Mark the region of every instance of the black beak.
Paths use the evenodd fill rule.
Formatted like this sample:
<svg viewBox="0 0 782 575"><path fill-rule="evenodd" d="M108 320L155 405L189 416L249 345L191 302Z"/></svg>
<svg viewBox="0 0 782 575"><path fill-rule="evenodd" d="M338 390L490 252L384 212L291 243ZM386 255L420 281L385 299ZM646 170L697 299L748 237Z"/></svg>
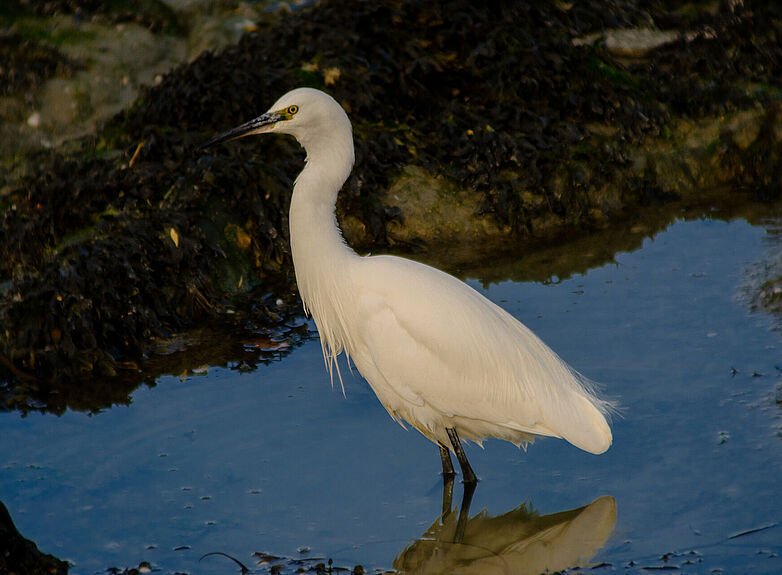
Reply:
<svg viewBox="0 0 782 575"><path fill-rule="evenodd" d="M268 131L268 128L284 118L277 113L271 112L262 115L241 125L222 133L199 146L199 151L219 143L235 140L243 137Z"/></svg>

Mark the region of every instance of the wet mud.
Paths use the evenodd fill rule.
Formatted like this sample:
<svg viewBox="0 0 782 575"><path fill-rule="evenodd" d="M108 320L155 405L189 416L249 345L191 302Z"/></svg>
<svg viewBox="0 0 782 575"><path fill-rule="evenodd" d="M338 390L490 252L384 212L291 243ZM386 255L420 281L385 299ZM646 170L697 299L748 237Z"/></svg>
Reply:
<svg viewBox="0 0 782 575"><path fill-rule="evenodd" d="M304 158L295 142L283 138L256 139L199 153L196 147L212 135L260 114L285 91L304 84L329 91L345 106L354 123L357 166L341 194L337 212L350 242L362 250L420 251L436 245L427 229L405 229L405 213L382 193L411 166L471 193L470 217L481 218L507 250L613 227L651 209L694 201L703 186L726 186L731 200L712 195L707 203L776 201L782 192L782 41L782 8L768 2L685 4L669 2L475 3L454 0L449 2L325 2L290 12L270 11L237 43L179 66L93 135L1 162L0 171L0 401L5 409L95 409L125 399L131 386L201 364L169 365L159 359L188 339L180 334L208 326L228 330L241 351L215 363L241 365L264 359L241 341L262 339L277 357L307 337L296 295L287 240L289 190ZM24 90L79 67L43 43L19 36L5 36L0 46L17 68L2 68L10 90ZM181 33L176 15L139 0L137 10L110 15L100 2L35 2L12 4L18 9L117 23L130 18L158 33ZM658 47L627 51L606 41L610 30L649 28L677 32ZM689 128L737 117L749 120L707 129L695 151L687 152ZM15 56L21 50L32 55L27 63Z"/></svg>

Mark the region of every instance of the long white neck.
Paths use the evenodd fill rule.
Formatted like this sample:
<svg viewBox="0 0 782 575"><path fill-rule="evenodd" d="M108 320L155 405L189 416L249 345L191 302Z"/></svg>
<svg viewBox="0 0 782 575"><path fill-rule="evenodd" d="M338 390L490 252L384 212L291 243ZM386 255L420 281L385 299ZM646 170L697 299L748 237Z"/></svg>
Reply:
<svg viewBox="0 0 782 575"><path fill-rule="evenodd" d="M346 244L338 227L335 212L337 195L352 169L354 157L352 137L349 123L346 130L338 130L327 137L300 140L307 153L307 163L294 184L289 216L291 248L297 283L306 311L312 315L319 329L327 360L333 360L347 344L347 330L344 325L343 302L347 301L350 280L346 276L350 261L357 256Z"/></svg>

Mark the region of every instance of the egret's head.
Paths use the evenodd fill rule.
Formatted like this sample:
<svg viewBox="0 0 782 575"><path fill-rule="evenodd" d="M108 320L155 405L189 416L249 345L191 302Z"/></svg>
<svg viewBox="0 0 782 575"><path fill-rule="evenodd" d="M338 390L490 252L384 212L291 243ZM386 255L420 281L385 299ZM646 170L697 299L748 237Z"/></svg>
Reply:
<svg viewBox="0 0 782 575"><path fill-rule="evenodd" d="M329 95L313 88L297 88L283 95L265 114L221 134L202 145L201 148L255 134L270 133L292 134L305 148L309 142L320 140L327 141L346 129L349 135L351 130L349 121L342 107Z"/></svg>

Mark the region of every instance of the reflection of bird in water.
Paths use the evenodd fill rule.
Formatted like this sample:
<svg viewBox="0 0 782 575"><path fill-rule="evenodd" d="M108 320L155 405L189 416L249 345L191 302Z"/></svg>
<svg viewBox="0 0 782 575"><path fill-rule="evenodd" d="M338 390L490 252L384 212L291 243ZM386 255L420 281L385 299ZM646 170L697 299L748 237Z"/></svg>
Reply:
<svg viewBox="0 0 782 575"><path fill-rule="evenodd" d="M616 519L616 504L613 497L603 496L587 506L573 510L542 516L528 509L524 504L500 516L490 517L485 510L468 519L469 503L457 513L451 508L418 539L399 554L392 565L396 571L412 575L455 575L459 574L504 575L537 575L585 565L604 544L613 530Z"/></svg>
<svg viewBox="0 0 782 575"><path fill-rule="evenodd" d="M573 370L518 320L459 280L429 266L394 256L360 257L345 244L336 222L335 207L338 192L353 168L354 154L351 123L340 105L328 95L314 89L300 88L283 95L266 113L207 142L206 146L252 134L280 133L293 135L307 151L306 165L295 182L290 209L290 242L298 286L305 306L318 326L327 367L339 373L337 357L343 350L354 362L394 420L406 421L439 445L445 477L454 475L449 448L457 455L466 484L477 480L461 447L459 436L479 442L490 436L522 444L540 435L563 438L582 449L599 455L610 447L613 438L605 417L609 405L595 396L589 381Z"/></svg>

